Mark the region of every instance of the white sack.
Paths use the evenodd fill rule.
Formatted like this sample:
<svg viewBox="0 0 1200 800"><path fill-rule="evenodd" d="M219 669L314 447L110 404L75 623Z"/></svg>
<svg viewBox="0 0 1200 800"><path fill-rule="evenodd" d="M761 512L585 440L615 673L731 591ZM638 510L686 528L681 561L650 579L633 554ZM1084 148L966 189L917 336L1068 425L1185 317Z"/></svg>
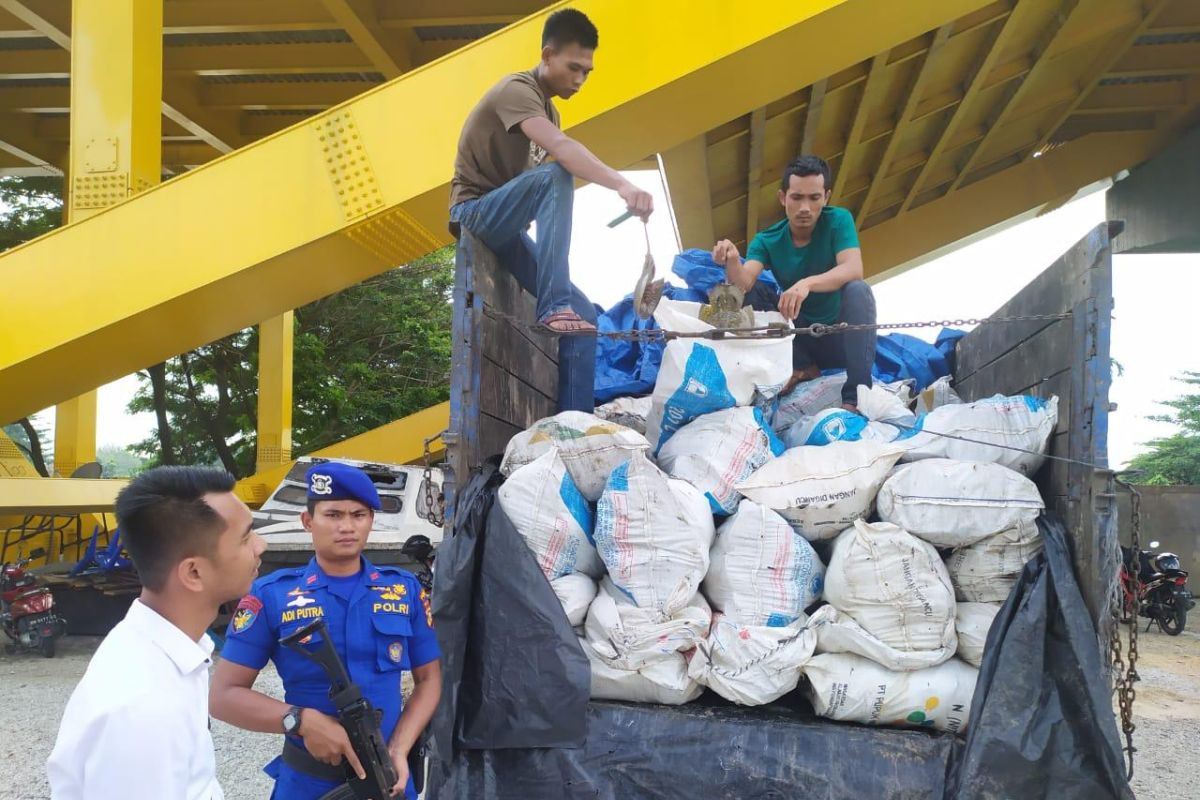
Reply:
<svg viewBox="0 0 1200 800"><path fill-rule="evenodd" d="M544 574L550 581L573 572L582 572L597 578L603 573L603 565L592 540L594 517L590 506L576 487L557 452L553 448L534 461L514 471L496 493L501 507L534 554Z"/></svg>
<svg viewBox="0 0 1200 800"><path fill-rule="evenodd" d="M688 658L683 653L674 653L652 662L637 670L625 670L612 667L598 656L586 640L581 639L580 643L591 665L591 698L671 705L680 705L696 699L703 693L703 686L688 676Z"/></svg>
<svg viewBox="0 0 1200 800"><path fill-rule="evenodd" d="M747 706L761 705L774 701L796 688L803 666L812 655L814 638L801 619L785 627L742 626L719 614L714 617L712 630L707 640L700 643L689 665L689 676L732 702Z"/></svg>
<svg viewBox="0 0 1200 800"><path fill-rule="evenodd" d="M806 539L812 541L833 538L859 519L870 514L876 495L888 472L904 451L892 445L869 441L854 442L834 442L823 447L798 447L769 462L736 488L748 498L778 512Z"/></svg>
<svg viewBox="0 0 1200 800"><path fill-rule="evenodd" d="M742 500L735 514L720 526L710 556L710 567L701 587L716 611L723 612L732 623L752 627L784 627L802 618L804 610L819 599L823 588L825 568L810 544L802 537L777 513L749 500Z"/></svg>
<svg viewBox="0 0 1200 800"><path fill-rule="evenodd" d="M918 420L919 432L904 441L906 461L940 457L960 460L996 463L1030 476L1034 474L1043 462L1048 442L1057 422L1058 398L1043 399L1027 395L1009 397L997 396L967 404L943 405ZM958 438L950 438L936 434L949 434Z"/></svg>
<svg viewBox="0 0 1200 800"><path fill-rule="evenodd" d="M956 653L952 647L943 647L933 650L902 651L888 645L867 631L849 616L840 612L833 605L824 605L810 616L807 626L815 635L815 653L852 653L867 658L893 671L908 671L933 667L950 659Z"/></svg>
<svg viewBox="0 0 1200 800"><path fill-rule="evenodd" d="M774 429L781 435L800 419L813 416L820 411L841 406L841 390L847 379L846 372L839 372L799 383L791 392L778 398L773 404L771 423Z"/></svg>
<svg viewBox="0 0 1200 800"><path fill-rule="evenodd" d="M598 504L596 517L595 542L613 583L628 602L669 615L684 606L697 591L709 565L709 553L715 533L711 509L708 502L700 492L686 482L669 478L638 452L627 462L614 470Z"/></svg>
<svg viewBox="0 0 1200 800"><path fill-rule="evenodd" d="M961 732L967 727L978 670L957 659L926 669L904 672L892 672L868 659L849 654L826 654L813 656L802 670L808 681L807 691L817 715L831 719L875 725L894 725L906 727L931 727L941 731Z"/></svg>
<svg viewBox="0 0 1200 800"><path fill-rule="evenodd" d="M998 464L937 458L923 460L900 466L884 483L877 498L877 509L880 517L939 547L958 547L971 544L997 532L1035 521L1044 507L1038 488L1030 479L1019 473Z"/></svg>
<svg viewBox="0 0 1200 800"><path fill-rule="evenodd" d="M954 590L945 566L934 547L890 523L869 524L859 520L835 540L826 572L825 599L886 645L900 651L941 651L947 659L956 650Z"/></svg>
<svg viewBox="0 0 1200 800"><path fill-rule="evenodd" d="M591 502L597 501L612 470L629 459L633 453L648 451L649 443L642 434L587 413L576 411L567 411L538 421L527 430L512 437L506 449L501 468L503 475L510 475L518 468L544 455L548 450L557 449L580 492Z"/></svg>
<svg viewBox="0 0 1200 800"><path fill-rule="evenodd" d="M608 422L623 426L644 435L646 430L646 421L652 405L652 398L648 395L643 397L619 397L596 408L594 413L598 417Z"/></svg>
<svg viewBox="0 0 1200 800"><path fill-rule="evenodd" d="M968 602L1004 603L1027 561L1036 556L1044 547L1036 523L1021 523L1016 527L988 537L972 545L957 549L946 558L946 565L958 599Z"/></svg>
<svg viewBox="0 0 1200 800"><path fill-rule="evenodd" d="M636 670L672 654L691 650L708 635L712 613L704 597L698 594L673 614L665 615L650 609L639 608L617 600L612 586L606 577L588 611L584 626L584 634L594 653L612 667L623 670Z"/></svg>
<svg viewBox="0 0 1200 800"><path fill-rule="evenodd" d="M981 664L988 632L1002 604L996 603L958 602L957 609L958 657L978 668Z"/></svg>
<svg viewBox="0 0 1200 800"><path fill-rule="evenodd" d="M654 390L651 412L647 420L647 436L655 454L682 427L700 416L736 406L747 406L773 398L791 374L792 335L776 339L726 339L722 340L680 339L667 342ZM663 300L654 315L662 329L695 332L713 329L698 318L700 303ZM783 321L782 316L774 312L755 312L757 325Z"/></svg>
<svg viewBox="0 0 1200 800"><path fill-rule="evenodd" d="M860 441L867 440L887 443L896 440L901 434L901 429L887 423L872 421L859 414L838 408L822 411L811 417L801 417L782 435L787 449L804 446L824 446L835 441Z"/></svg>
<svg viewBox="0 0 1200 800"><path fill-rule="evenodd" d="M597 594L597 582L589 576L582 573L572 573L550 581L551 586L563 607L570 624L574 627L582 626L589 608Z"/></svg>
<svg viewBox="0 0 1200 800"><path fill-rule="evenodd" d="M739 407L716 412L699 417L678 431L660 450L657 459L658 465L671 477L687 481L702 492L708 500L714 514L732 514L741 498L735 487L765 463L784 451L783 445L766 424L759 408Z"/></svg>
<svg viewBox="0 0 1200 800"><path fill-rule="evenodd" d="M915 415L908 409L909 389L907 383L900 382L894 385L883 385L875 383L869 388L861 384L857 386L857 409L860 414L870 420L877 421L895 420L910 425L915 421Z"/></svg>

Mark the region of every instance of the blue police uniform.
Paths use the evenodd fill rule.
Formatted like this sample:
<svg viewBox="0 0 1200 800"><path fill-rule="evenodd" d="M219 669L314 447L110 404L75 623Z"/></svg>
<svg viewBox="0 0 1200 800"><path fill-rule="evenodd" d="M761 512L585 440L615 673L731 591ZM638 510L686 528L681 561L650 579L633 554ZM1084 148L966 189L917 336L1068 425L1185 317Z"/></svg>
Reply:
<svg viewBox="0 0 1200 800"><path fill-rule="evenodd" d="M327 576L314 558L305 567L279 570L258 580L236 610L230 624L222 658L258 671L272 660L284 685L285 702L333 715L337 712L329 697L329 678L318 665L278 643L280 639L317 618L323 618L332 642L350 675L373 705L382 712L382 732L389 740L401 717L401 670L424 665L440 658L427 594L413 574L393 566L378 566L361 557L361 571L350 577ZM309 496L318 499L357 499L377 509L378 496L368 477L356 468L330 462L309 469ZM272 797L278 800L315 800L339 784L299 772L277 757L264 770L277 781ZM417 799L410 776L405 797ZM289 737L298 747L304 747L301 737ZM366 484L347 473L352 469Z"/></svg>

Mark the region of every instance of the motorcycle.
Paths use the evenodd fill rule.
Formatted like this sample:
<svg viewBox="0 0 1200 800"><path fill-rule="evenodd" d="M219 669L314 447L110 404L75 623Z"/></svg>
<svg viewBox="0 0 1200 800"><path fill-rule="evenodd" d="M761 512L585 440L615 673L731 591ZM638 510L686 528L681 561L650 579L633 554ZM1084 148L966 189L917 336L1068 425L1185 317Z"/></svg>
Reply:
<svg viewBox="0 0 1200 800"><path fill-rule="evenodd" d="M1130 548L1122 547L1123 558L1120 572L1124 617L1127 621L1131 619L1134 606L1135 590L1139 603L1139 616L1150 619L1147 630L1156 623L1165 634L1178 636L1185 629L1187 612L1196 605L1192 594L1187 587L1188 572L1183 570L1178 556L1169 552L1155 554L1152 550L1160 544L1156 541L1150 543L1151 550L1143 550L1136 553Z"/></svg>
<svg viewBox="0 0 1200 800"><path fill-rule="evenodd" d="M53 611L54 599L49 587L39 585L36 576L25 571L32 558L18 558L17 562L5 564L0 568L0 626L13 643L6 645L6 652L13 653L19 648L40 652L43 657L51 658L55 656L57 639L66 633L66 622Z"/></svg>
<svg viewBox="0 0 1200 800"><path fill-rule="evenodd" d="M433 572L435 557L435 549L428 537L421 534L414 534L407 539L401 549L401 554L412 560L417 566L414 573L422 586L427 592L432 593Z"/></svg>

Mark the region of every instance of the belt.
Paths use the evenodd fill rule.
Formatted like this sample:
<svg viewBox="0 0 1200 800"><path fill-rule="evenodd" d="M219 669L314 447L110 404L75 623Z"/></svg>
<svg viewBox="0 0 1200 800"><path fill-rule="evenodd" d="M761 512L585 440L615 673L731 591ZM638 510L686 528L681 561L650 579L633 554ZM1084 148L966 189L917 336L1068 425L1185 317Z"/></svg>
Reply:
<svg viewBox="0 0 1200 800"><path fill-rule="evenodd" d="M282 754L283 763L295 770L309 776L325 780L338 781L345 781L348 776L346 769L342 764L332 765L319 761L303 748L296 745L290 739L285 739Z"/></svg>

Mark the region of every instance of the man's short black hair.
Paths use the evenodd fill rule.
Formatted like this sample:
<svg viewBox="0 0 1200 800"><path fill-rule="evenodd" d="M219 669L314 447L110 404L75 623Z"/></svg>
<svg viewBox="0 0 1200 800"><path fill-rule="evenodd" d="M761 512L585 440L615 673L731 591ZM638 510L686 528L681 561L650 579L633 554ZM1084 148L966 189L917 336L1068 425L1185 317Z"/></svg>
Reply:
<svg viewBox="0 0 1200 800"><path fill-rule="evenodd" d="M787 192L790 182L790 178L794 175L800 177L822 174L826 191L831 190L831 171L826 161L814 155L802 155L790 162L785 169L781 181L781 190Z"/></svg>
<svg viewBox="0 0 1200 800"><path fill-rule="evenodd" d="M118 494L115 510L123 543L132 558L142 584L153 591L160 591L165 585L170 571L183 559L197 555L212 556L223 524L222 516L203 499L205 494L231 492L235 485L235 478L223 469L183 466L165 466L149 470L136 477Z"/></svg>
<svg viewBox="0 0 1200 800"><path fill-rule="evenodd" d="M595 50L598 46L598 30L584 13L576 9L566 8L555 12L548 17L543 28L542 47L549 45L558 50L570 44L579 44L583 49Z"/></svg>

